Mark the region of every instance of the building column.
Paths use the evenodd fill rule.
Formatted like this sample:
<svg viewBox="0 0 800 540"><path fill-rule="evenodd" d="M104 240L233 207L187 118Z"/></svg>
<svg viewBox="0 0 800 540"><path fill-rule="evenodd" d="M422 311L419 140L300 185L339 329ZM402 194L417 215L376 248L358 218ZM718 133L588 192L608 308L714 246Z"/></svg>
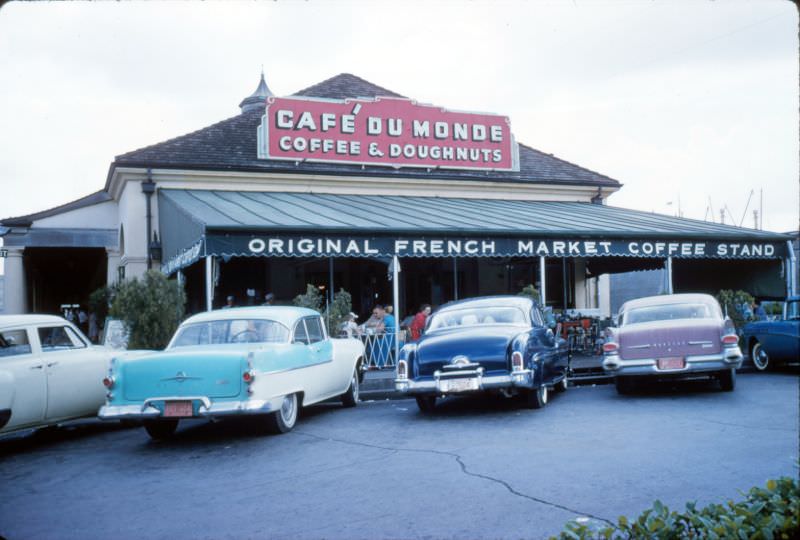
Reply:
<svg viewBox="0 0 800 540"><path fill-rule="evenodd" d="M213 307L214 287L214 277L213 273L214 265L214 257L209 255L205 257L205 278L206 300L206 311L212 311Z"/></svg>
<svg viewBox="0 0 800 540"><path fill-rule="evenodd" d="M23 260L24 248L6 247L7 253L5 260L4 299L4 314L22 314L28 312L27 297L27 287Z"/></svg>
<svg viewBox="0 0 800 540"><path fill-rule="evenodd" d="M107 258L107 272L106 285L110 286L117 283L119 280L119 270L121 254L118 250L106 248Z"/></svg>
<svg viewBox="0 0 800 540"><path fill-rule="evenodd" d="M539 257L540 277L540 299L542 308L546 307L546 259L543 255Z"/></svg>

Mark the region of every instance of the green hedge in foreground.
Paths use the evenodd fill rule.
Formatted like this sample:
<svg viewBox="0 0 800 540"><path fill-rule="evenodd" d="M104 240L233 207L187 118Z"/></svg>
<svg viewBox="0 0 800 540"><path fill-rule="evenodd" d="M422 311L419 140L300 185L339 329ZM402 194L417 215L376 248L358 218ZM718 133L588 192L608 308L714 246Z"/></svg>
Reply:
<svg viewBox="0 0 800 540"><path fill-rule="evenodd" d="M595 525L573 521L569 522L559 536L550 538L581 540L586 539L646 539L671 540L699 538L711 539L771 540L800 538L800 489L794 479L783 477L777 480L769 480L765 489L754 487L746 495L745 500L736 503L729 501L725 504L713 504L698 510L695 503L688 503L683 513L671 511L659 501L655 501L652 508L645 510L635 521L629 521L625 516L620 517L616 526Z"/></svg>

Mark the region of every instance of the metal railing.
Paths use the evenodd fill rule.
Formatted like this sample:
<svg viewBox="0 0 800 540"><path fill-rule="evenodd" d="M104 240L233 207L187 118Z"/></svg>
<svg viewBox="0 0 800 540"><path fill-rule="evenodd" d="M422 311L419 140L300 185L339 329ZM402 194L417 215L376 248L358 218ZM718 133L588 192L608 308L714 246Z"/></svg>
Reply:
<svg viewBox="0 0 800 540"><path fill-rule="evenodd" d="M365 351L365 356L363 365L363 369L394 369L396 364L395 351L395 335L392 333L370 333L357 336L352 336L351 339L359 339L364 343ZM399 345L401 349L405 338L405 332L401 330L399 335L400 341ZM339 337L348 337L346 334Z"/></svg>

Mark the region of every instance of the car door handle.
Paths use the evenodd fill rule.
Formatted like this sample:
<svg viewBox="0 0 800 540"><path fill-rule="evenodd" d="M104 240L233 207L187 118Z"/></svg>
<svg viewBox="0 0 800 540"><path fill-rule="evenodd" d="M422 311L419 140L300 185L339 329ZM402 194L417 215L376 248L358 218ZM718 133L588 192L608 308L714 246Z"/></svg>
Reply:
<svg viewBox="0 0 800 540"><path fill-rule="evenodd" d="M30 367L31 370L38 369L42 369L44 365L40 364L39 365L35 365Z"/></svg>
<svg viewBox="0 0 800 540"><path fill-rule="evenodd" d="M48 363L47 366L50 367L51 367L58 364L60 362L56 361L55 361Z"/></svg>

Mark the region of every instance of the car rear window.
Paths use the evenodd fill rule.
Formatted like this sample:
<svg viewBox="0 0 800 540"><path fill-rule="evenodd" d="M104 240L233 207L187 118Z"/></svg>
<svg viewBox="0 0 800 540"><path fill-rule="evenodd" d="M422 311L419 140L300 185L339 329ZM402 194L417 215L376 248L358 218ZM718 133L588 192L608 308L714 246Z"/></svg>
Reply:
<svg viewBox="0 0 800 540"><path fill-rule="evenodd" d="M708 305L700 303L667 304L652 306L646 306L630 309L623 314L622 325L637 324L658 321L662 321L682 319L709 319L713 318L712 312Z"/></svg>
<svg viewBox="0 0 800 540"><path fill-rule="evenodd" d="M426 331L430 332L439 329L460 326L474 326L479 325L502 324L523 325L528 324L528 320L523 310L516 307L499 306L495 307L480 307L448 310L433 315L430 325Z"/></svg>
<svg viewBox="0 0 800 540"><path fill-rule="evenodd" d="M170 348L190 346L239 343L284 343L288 341L289 331L284 325L275 321L258 319L235 319L189 324L179 329Z"/></svg>

